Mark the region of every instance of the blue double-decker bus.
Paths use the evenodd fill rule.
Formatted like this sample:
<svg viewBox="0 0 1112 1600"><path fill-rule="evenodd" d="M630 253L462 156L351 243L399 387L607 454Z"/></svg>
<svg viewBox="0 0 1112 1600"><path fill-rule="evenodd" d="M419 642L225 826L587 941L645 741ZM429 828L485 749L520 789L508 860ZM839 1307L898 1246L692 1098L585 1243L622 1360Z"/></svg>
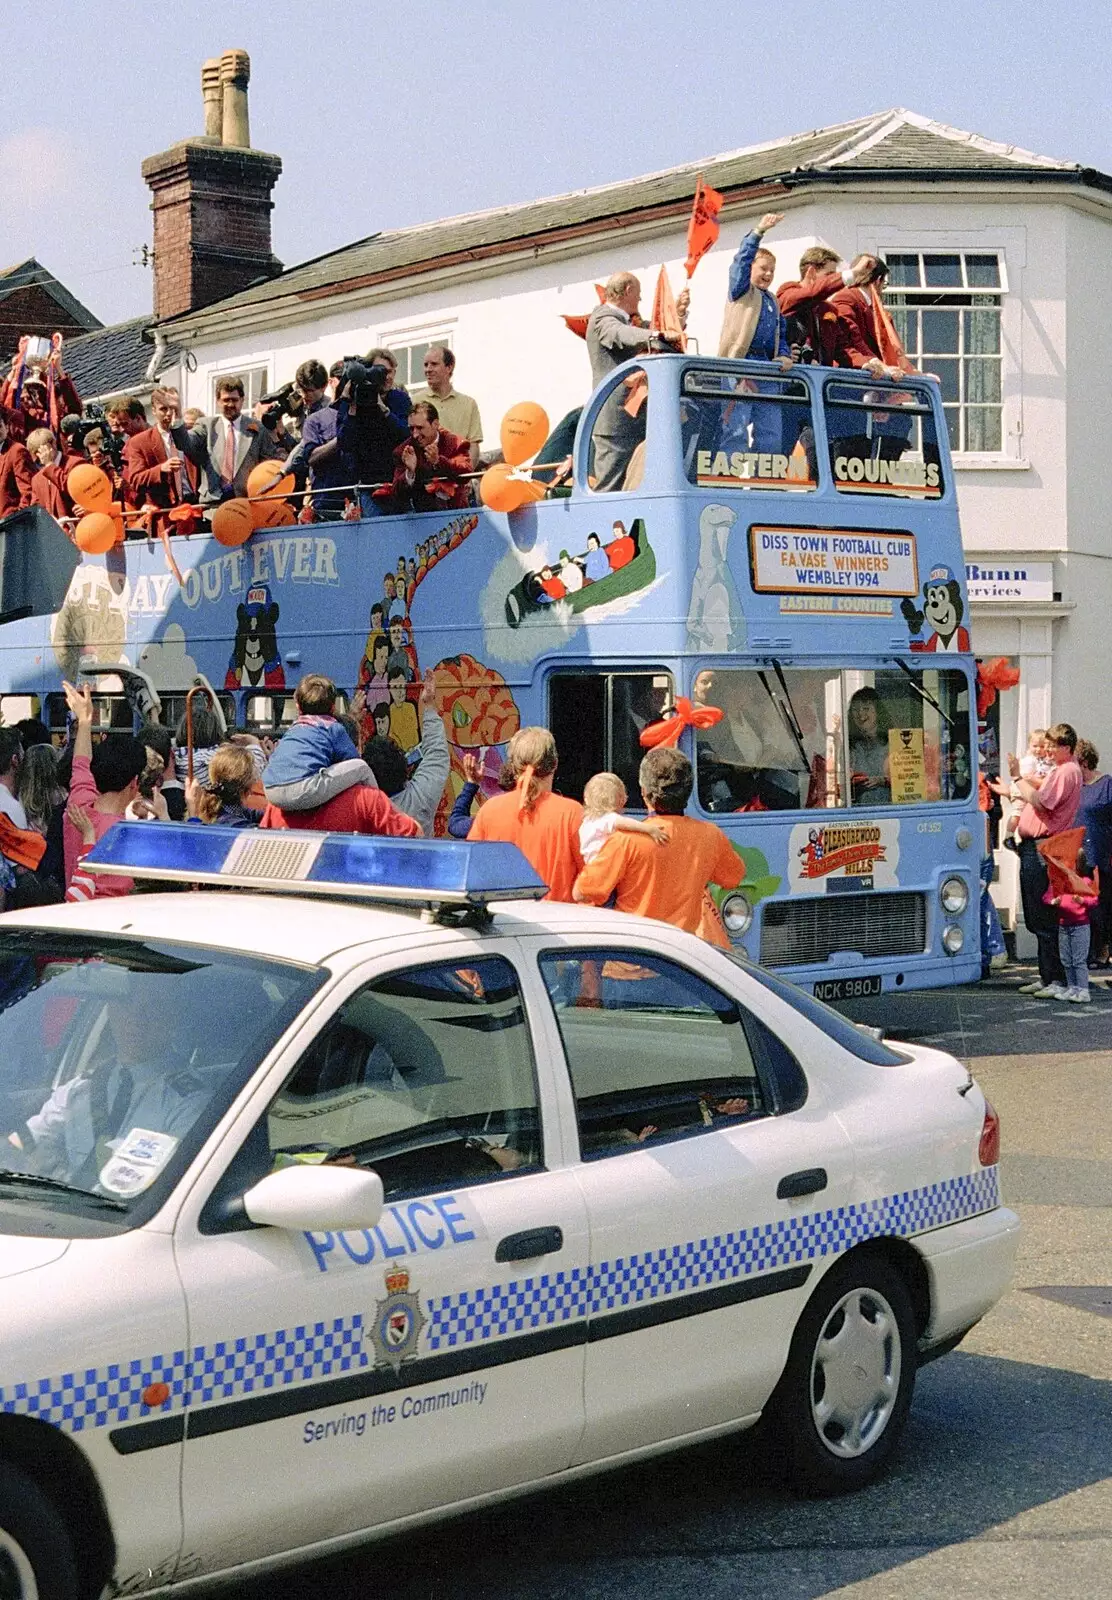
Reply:
<svg viewBox="0 0 1112 1600"><path fill-rule="evenodd" d="M304 670L327 672L350 697L360 688L364 731L388 733L408 751L417 746L419 676L431 666L454 760L441 825L461 784L463 756L477 754L492 793L506 743L520 725L548 724L561 752L557 788L578 796L592 772L617 771L635 808L644 728L670 712L683 718L680 744L696 765L692 810L721 826L745 861L745 882L720 904L734 946L830 999L966 981L979 975L977 888L984 833L976 796L975 678L955 491L939 391L926 377L891 383L848 372L662 354L617 369L590 398L576 429L572 491L505 515L481 509L261 529L235 549L203 536L171 539L173 564L158 543L135 540L80 564L60 612L0 629L4 720L13 720L10 696L31 697L49 725L64 726L60 678L96 670L101 724L118 727L130 718L106 671L124 663L148 673L172 722L198 672L224 696L229 720L256 731L278 730L293 717L292 688ZM602 450L615 491L591 486Z"/></svg>

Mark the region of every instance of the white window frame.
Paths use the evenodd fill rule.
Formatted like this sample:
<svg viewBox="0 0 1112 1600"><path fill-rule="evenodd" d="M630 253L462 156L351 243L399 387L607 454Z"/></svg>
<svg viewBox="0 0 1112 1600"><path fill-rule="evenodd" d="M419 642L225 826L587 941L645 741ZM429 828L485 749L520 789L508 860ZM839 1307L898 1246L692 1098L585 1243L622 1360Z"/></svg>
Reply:
<svg viewBox="0 0 1112 1600"><path fill-rule="evenodd" d="M455 329L453 323L437 322L425 326L404 328L377 336L371 348L382 347L391 350L399 360L397 383L411 392L425 386L423 364L417 373L411 372L409 356L412 351L419 348L423 350L432 345L442 345L453 349L452 339ZM401 360L405 351L405 363Z"/></svg>
<svg viewBox="0 0 1112 1600"><path fill-rule="evenodd" d="M270 370L269 362L257 363L244 362L225 366L208 374L208 415L215 415L217 411L216 400L217 385L226 378L237 377L243 379L245 391L243 412L249 416L254 405L270 388L269 376Z"/></svg>
<svg viewBox="0 0 1112 1600"><path fill-rule="evenodd" d="M953 228L909 228L857 229L857 250L887 257L893 254L943 255L996 254L999 263L1001 287L994 292L1001 296L1001 403L1002 449L997 452L953 452L952 459L955 471L1028 471L1032 467L1024 452L1022 279L1027 257L1027 228L1021 224L981 230Z"/></svg>

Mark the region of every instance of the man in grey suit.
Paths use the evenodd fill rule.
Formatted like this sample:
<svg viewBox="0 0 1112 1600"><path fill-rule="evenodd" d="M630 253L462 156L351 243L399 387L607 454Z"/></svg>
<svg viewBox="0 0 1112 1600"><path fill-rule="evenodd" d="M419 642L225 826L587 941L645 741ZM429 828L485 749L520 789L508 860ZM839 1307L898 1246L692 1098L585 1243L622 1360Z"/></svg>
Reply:
<svg viewBox="0 0 1112 1600"><path fill-rule="evenodd" d="M201 506L209 510L230 497L247 497L247 477L260 461L284 458L287 452L279 441L258 421L242 414L245 395L242 379L233 376L217 380L216 393L217 415L199 419L191 430L181 429L178 440L184 453L199 467L203 475L200 497Z"/></svg>
<svg viewBox="0 0 1112 1600"><path fill-rule="evenodd" d="M606 282L606 299L587 317L587 349L591 358L591 383L595 389L614 368L648 350L670 350L670 345L647 328L634 327L633 320L641 303L641 285L631 272L615 272ZM593 438L595 448L592 475L596 490L621 489L632 454L645 436L646 406L633 418L624 407L630 392L620 383L596 417ZM686 288L675 303L681 317L686 319L688 295Z"/></svg>

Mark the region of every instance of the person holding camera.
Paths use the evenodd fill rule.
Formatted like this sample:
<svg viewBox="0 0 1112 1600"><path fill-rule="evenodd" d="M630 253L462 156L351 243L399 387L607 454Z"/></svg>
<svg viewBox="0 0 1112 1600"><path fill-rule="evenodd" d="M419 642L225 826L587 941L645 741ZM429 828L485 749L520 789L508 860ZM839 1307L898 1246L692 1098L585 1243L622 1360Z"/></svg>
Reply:
<svg viewBox="0 0 1112 1600"><path fill-rule="evenodd" d="M429 401L419 401L414 406L409 417L409 439L394 451L395 470L389 496L383 496L379 504L388 513L435 510L439 511L461 509L470 503L466 476L471 470L471 453L469 441L440 428L437 408Z"/></svg>
<svg viewBox="0 0 1112 1600"><path fill-rule="evenodd" d="M365 517L385 514L374 491L390 484L394 474L396 451L406 439L406 428L391 411L387 402L388 372L384 365L368 365L359 358L344 358L336 379L337 445L340 456L349 462L358 485L361 514Z"/></svg>
<svg viewBox="0 0 1112 1600"><path fill-rule="evenodd" d="M339 380L344 362L336 362L329 373L318 360L311 359L298 366L294 381L303 405L300 439L286 458L284 470L295 475L298 490L304 490L308 481L314 520L332 521L342 519L345 507L345 495L333 492L352 483L354 470L340 452L338 442L339 415L330 398L328 386L331 379Z"/></svg>
<svg viewBox="0 0 1112 1600"><path fill-rule="evenodd" d="M207 511L229 498L247 498L247 480L254 467L264 460L283 460L287 452L273 434L257 419L242 415L245 391L242 379L236 375L218 378L216 385L216 415L203 418L190 430L173 430L184 454L199 468L202 475L200 503Z"/></svg>
<svg viewBox="0 0 1112 1600"><path fill-rule="evenodd" d="M398 361L394 353L385 347L376 347L369 352L365 360L371 365L380 365L386 368L387 374L386 388L384 398L390 412L402 425L407 425L413 402L409 393L405 387L396 383Z"/></svg>

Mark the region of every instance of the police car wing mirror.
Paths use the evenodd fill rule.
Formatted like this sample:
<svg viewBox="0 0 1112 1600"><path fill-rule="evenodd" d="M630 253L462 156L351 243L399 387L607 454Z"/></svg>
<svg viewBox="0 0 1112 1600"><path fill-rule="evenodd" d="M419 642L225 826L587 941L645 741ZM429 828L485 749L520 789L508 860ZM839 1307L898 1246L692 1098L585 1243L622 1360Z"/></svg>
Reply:
<svg viewBox="0 0 1112 1600"><path fill-rule="evenodd" d="M248 1218L256 1224L293 1231L333 1231L374 1227L380 1220L384 1204L382 1179L374 1172L352 1167L295 1162L269 1174L243 1195L243 1207Z"/></svg>

